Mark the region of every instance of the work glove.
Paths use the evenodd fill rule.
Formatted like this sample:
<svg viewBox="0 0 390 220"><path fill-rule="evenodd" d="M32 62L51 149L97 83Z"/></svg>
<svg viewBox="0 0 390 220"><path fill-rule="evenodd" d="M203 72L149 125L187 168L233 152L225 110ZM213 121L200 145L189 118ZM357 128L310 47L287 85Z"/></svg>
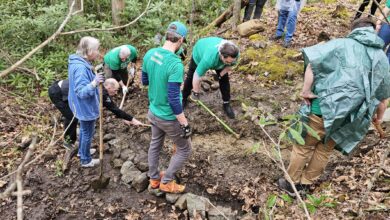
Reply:
<svg viewBox="0 0 390 220"><path fill-rule="evenodd" d="M192 130L189 124L188 125L184 126L186 125L181 125L182 133L180 136L183 138L187 139L191 136L192 132Z"/></svg>
<svg viewBox="0 0 390 220"><path fill-rule="evenodd" d="M199 101L200 99L200 93L192 91L191 94L191 95L190 99L194 101Z"/></svg>
<svg viewBox="0 0 390 220"><path fill-rule="evenodd" d="M133 67L131 67L129 71L130 76L133 78L134 78L135 72L135 68Z"/></svg>
<svg viewBox="0 0 390 220"><path fill-rule="evenodd" d="M93 87L95 87L99 84L104 82L105 80L104 75L102 74L96 74L94 79L91 83Z"/></svg>
<svg viewBox="0 0 390 220"><path fill-rule="evenodd" d="M127 86L123 86L122 89L123 94L125 94L129 91Z"/></svg>

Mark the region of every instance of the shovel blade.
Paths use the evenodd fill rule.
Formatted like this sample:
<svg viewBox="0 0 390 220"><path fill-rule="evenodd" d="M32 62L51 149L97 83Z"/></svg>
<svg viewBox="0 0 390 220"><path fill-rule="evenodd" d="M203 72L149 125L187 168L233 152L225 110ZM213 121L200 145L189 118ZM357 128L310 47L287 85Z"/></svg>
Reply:
<svg viewBox="0 0 390 220"><path fill-rule="evenodd" d="M109 183L110 179L109 177L104 177L102 176L97 179L92 181L91 183L91 187L95 190L103 189L107 188L107 187Z"/></svg>

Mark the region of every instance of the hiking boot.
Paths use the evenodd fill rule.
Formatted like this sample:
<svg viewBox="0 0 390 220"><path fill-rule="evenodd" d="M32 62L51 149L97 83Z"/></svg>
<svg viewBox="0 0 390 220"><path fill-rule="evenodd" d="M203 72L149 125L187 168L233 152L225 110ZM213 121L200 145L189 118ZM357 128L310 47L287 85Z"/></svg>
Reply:
<svg viewBox="0 0 390 220"><path fill-rule="evenodd" d="M165 183L160 183L160 185L159 189L164 192L169 193L174 193L178 194L179 193L183 193L185 189L185 186L183 185L177 184L175 180L173 180L169 182L164 184Z"/></svg>
<svg viewBox="0 0 390 220"><path fill-rule="evenodd" d="M271 37L270 38L271 41L276 41L282 38L282 36L278 36L275 35Z"/></svg>
<svg viewBox="0 0 390 220"><path fill-rule="evenodd" d="M229 118L233 119L235 118L235 114L233 110L230 105L230 103L224 103L223 106L223 108L226 114Z"/></svg>
<svg viewBox="0 0 390 220"><path fill-rule="evenodd" d="M91 148L90 149L90 155L91 155L95 154L96 150L97 149ZM77 153L77 157L80 157L80 155L81 154Z"/></svg>
<svg viewBox="0 0 390 220"><path fill-rule="evenodd" d="M284 42L283 45L284 48L290 48L292 44L292 42L290 41L288 42Z"/></svg>
<svg viewBox="0 0 390 220"><path fill-rule="evenodd" d="M64 141L63 146L66 150L73 150L73 145L70 143L65 142Z"/></svg>
<svg viewBox="0 0 390 220"><path fill-rule="evenodd" d="M151 179L149 180L150 186L152 189L158 189L160 185L161 180L163 177L165 173L166 172L162 171L160 173L160 178L158 179Z"/></svg>
<svg viewBox="0 0 390 220"><path fill-rule="evenodd" d="M81 168L82 167L88 168L93 167L100 164L100 160L98 159L92 159L89 163L85 164L81 164Z"/></svg>
<svg viewBox="0 0 390 220"><path fill-rule="evenodd" d="M295 198L296 196L296 194L293 189L290 183L284 178L280 178L278 181L278 185L280 189L284 191L289 195L290 195L290 196ZM296 187L297 189L298 192L298 187Z"/></svg>

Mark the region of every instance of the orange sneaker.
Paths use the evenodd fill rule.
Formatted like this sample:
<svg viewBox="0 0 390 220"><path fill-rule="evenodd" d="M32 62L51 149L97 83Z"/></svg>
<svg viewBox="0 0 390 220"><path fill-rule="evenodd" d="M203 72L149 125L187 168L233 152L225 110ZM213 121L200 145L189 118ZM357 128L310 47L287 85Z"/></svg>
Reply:
<svg viewBox="0 0 390 220"><path fill-rule="evenodd" d="M175 180L173 180L165 184L164 183L160 183L159 189L164 192L169 193L183 193L185 189L185 186L183 185L177 184Z"/></svg>
<svg viewBox="0 0 390 220"><path fill-rule="evenodd" d="M155 189L159 188L161 180L165 173L166 172L162 171L160 173L160 178L158 179L151 179L149 180L151 188Z"/></svg>

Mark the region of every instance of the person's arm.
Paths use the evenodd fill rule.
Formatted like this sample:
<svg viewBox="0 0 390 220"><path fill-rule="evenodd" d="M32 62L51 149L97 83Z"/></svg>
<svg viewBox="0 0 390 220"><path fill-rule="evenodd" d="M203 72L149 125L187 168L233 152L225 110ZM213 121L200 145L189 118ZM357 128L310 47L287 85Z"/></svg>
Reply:
<svg viewBox="0 0 390 220"><path fill-rule="evenodd" d="M310 62L306 68L306 69L304 77L304 82L301 94L300 94L301 96L304 100L307 105L310 105L310 99L318 98L317 97L312 91L312 87L314 80L314 76L313 71L311 67Z"/></svg>
<svg viewBox="0 0 390 220"><path fill-rule="evenodd" d="M142 78L141 82L142 80L142 85L147 86L149 85L148 74L148 73L143 70L142 71Z"/></svg>
<svg viewBox="0 0 390 220"><path fill-rule="evenodd" d="M133 116L132 116L129 114L128 114L122 110L118 108L116 104L112 101L111 97L105 92L103 92L103 106L107 108L107 109L113 113L119 118L124 119L128 121L132 121L133 120Z"/></svg>
<svg viewBox="0 0 390 220"><path fill-rule="evenodd" d="M380 102L376 111L376 116L374 116L373 121L373 123L378 124L380 124L382 122L385 111L388 105L389 99L385 99Z"/></svg>
<svg viewBox="0 0 390 220"><path fill-rule="evenodd" d="M232 70L232 66L225 66L224 68L220 73L220 75L221 77L225 75L225 74L229 74Z"/></svg>
<svg viewBox="0 0 390 220"><path fill-rule="evenodd" d="M380 19L377 20L376 27L376 31L379 32L379 29L380 31L382 25L382 21L385 21L386 20L384 16L382 14L381 12L378 18ZM386 3L386 5L383 10L382 9L384 15L387 16L389 15L390 9L387 5Z"/></svg>
<svg viewBox="0 0 390 220"><path fill-rule="evenodd" d="M168 82L168 102L172 110L180 124L185 126L188 125L187 119L185 117L183 111L182 106L180 102L180 87L181 83L173 82Z"/></svg>
<svg viewBox="0 0 390 220"><path fill-rule="evenodd" d="M197 67L194 73L193 78L193 83L192 81L193 87L193 92L198 93L200 92L200 84L201 78L206 72L210 67L209 60L206 59L206 56L204 56L197 66Z"/></svg>
<svg viewBox="0 0 390 220"><path fill-rule="evenodd" d="M74 78L75 80L75 93L80 99L88 98L95 95L95 90L97 86L97 82L94 81L96 80L91 81L86 77L86 73L84 72L88 71L85 66L79 65L75 70Z"/></svg>

